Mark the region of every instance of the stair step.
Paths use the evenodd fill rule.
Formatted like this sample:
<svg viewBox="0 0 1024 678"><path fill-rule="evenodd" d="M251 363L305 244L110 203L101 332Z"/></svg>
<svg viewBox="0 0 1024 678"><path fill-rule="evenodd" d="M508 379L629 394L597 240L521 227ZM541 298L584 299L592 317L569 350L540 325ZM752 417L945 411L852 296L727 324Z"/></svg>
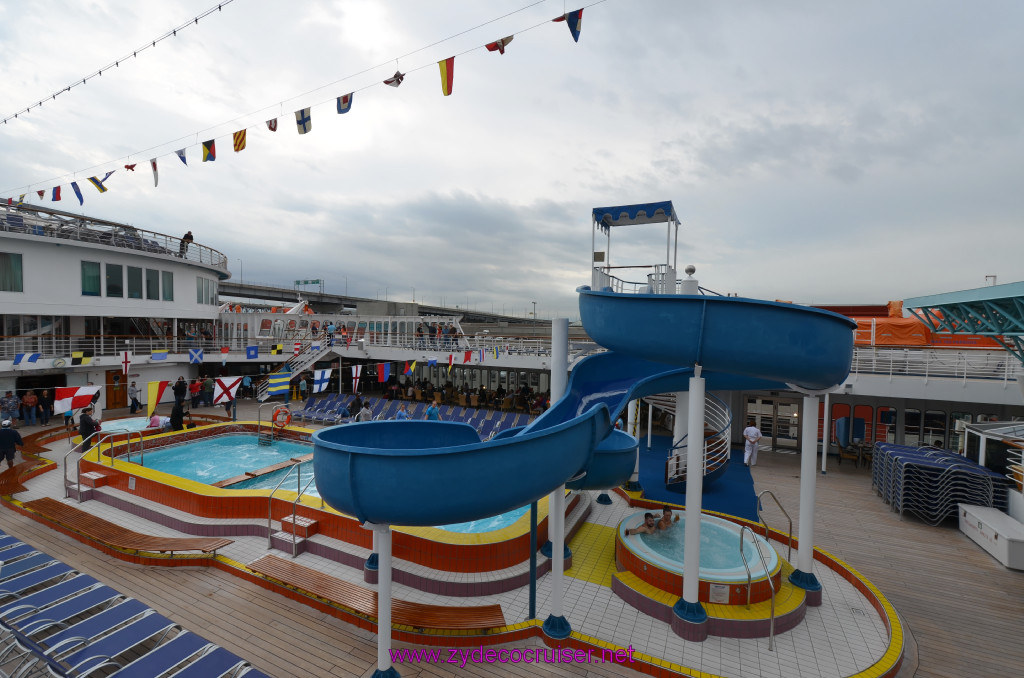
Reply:
<svg viewBox="0 0 1024 678"><path fill-rule="evenodd" d="M307 538L318 532L318 521L314 519L302 516L294 516L288 515L281 518L281 532L288 534L294 533L300 537Z"/></svg>

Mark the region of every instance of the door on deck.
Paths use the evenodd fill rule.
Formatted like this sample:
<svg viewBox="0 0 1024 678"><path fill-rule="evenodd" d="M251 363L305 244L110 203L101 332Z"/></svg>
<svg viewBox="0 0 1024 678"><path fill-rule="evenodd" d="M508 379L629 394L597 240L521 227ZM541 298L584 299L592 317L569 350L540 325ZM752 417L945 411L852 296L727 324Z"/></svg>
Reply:
<svg viewBox="0 0 1024 678"><path fill-rule="evenodd" d="M105 380L105 407L109 409L124 408L128 406L127 389L128 384L125 380L124 373L120 370L107 370Z"/></svg>
<svg viewBox="0 0 1024 678"><path fill-rule="evenodd" d="M801 427L799 421L801 406L801 399L772 396L767 397L749 396L746 400L744 421L754 420L755 424L762 434L761 448L769 447L773 449L796 450L800 448Z"/></svg>

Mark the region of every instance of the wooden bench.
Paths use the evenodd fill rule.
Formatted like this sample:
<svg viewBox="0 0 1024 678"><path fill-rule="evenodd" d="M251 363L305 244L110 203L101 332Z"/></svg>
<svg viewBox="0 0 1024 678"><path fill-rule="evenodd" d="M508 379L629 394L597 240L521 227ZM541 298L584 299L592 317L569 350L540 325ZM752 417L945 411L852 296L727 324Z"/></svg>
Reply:
<svg viewBox="0 0 1024 678"><path fill-rule="evenodd" d="M46 497L24 503L24 507L54 522L107 545L122 549L138 552L142 551L163 553L167 552L196 551L215 554L218 549L233 543L230 539L206 537L162 537L137 533L52 498Z"/></svg>
<svg viewBox="0 0 1024 678"><path fill-rule="evenodd" d="M359 614L374 619L378 617L377 592L342 580L319 571L273 555L267 555L249 564L249 569L295 588L304 593L323 599L354 611ZM500 605L459 606L430 605L392 599L392 623L416 628L474 630L486 630L506 625Z"/></svg>
<svg viewBox="0 0 1024 678"><path fill-rule="evenodd" d="M27 490L20 482L20 476L35 467L36 462L31 461L23 461L11 468L5 469L0 474L0 495L6 496Z"/></svg>

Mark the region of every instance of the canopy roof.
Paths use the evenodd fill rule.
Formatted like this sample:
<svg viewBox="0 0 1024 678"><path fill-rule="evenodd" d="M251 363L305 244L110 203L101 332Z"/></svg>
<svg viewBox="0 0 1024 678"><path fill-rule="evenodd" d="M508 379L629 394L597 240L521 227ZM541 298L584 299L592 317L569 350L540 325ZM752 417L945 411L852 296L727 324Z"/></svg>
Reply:
<svg viewBox="0 0 1024 678"><path fill-rule="evenodd" d="M665 222L670 221L678 225L680 222L675 212L671 201L657 202L629 205L593 208L593 215L594 223L605 229L611 226L623 226Z"/></svg>

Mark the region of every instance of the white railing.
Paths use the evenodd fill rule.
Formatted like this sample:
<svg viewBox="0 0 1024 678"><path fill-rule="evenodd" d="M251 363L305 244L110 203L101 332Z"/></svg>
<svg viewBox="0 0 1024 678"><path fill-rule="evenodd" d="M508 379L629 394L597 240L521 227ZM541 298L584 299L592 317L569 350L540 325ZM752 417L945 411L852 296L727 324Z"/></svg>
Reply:
<svg viewBox="0 0 1024 678"><path fill-rule="evenodd" d="M898 376L956 378L963 379L1001 380L1004 384L1014 380L1024 380L1024 367L1018 359L1009 352L990 350L969 351L942 349L915 349L868 347L855 347L851 375L864 374Z"/></svg>
<svg viewBox="0 0 1024 678"><path fill-rule="evenodd" d="M212 248L192 242L185 248L180 238L137 228L133 226L103 221L96 221L83 217L67 216L29 210L5 207L0 213L0 231L50 238L72 240L171 256L215 267L227 273L229 261L224 254Z"/></svg>
<svg viewBox="0 0 1024 678"><path fill-rule="evenodd" d="M707 394L705 402L705 431L702 476L719 468L727 462L731 453L731 435L732 413L727 404L712 394ZM672 454L666 461L666 483L679 482L686 479L687 435L683 440L672 448ZM645 398L650 403L655 403L660 407L674 413L674 398ZM671 399L671 406L666 402Z"/></svg>

